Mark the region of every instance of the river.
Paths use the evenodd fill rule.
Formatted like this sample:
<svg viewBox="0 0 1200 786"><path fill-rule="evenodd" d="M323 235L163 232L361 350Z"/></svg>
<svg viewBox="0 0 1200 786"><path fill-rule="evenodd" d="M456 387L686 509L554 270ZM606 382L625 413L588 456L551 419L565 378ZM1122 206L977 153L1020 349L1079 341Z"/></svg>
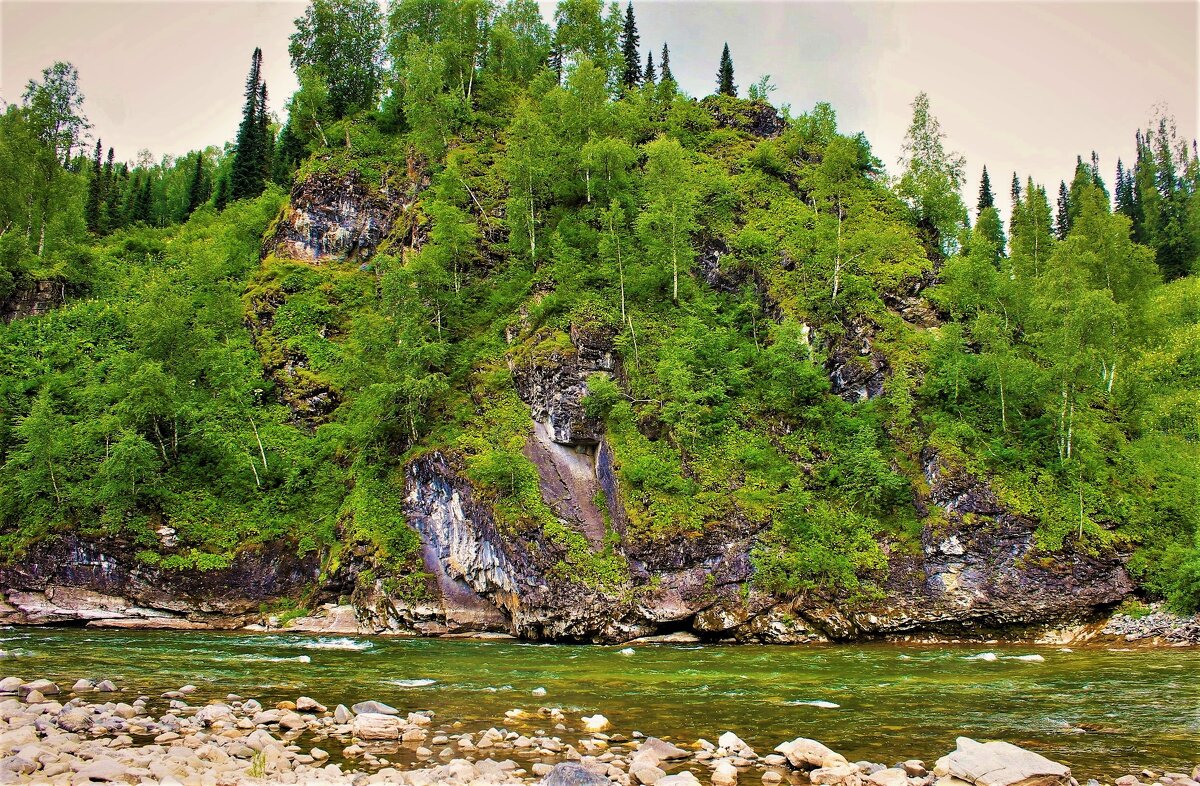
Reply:
<svg viewBox="0 0 1200 786"><path fill-rule="evenodd" d="M470 728L499 725L508 709L559 706L570 712L603 713L620 733L641 732L685 743L734 731L762 753L799 735L818 739L852 759L891 763L911 757L931 761L954 748L956 736L1008 740L1071 766L1078 778L1111 778L1148 768L1189 772L1200 759L1200 650L881 644L794 647L693 645L593 646L543 645L505 641L330 637L167 631L111 631L74 628L0 629L1 676L46 677L70 685L76 678L112 679L126 691L156 694L192 682L201 698L223 698L228 692L272 702L307 694L330 706L375 698L404 710L435 709L439 721L461 720Z"/></svg>

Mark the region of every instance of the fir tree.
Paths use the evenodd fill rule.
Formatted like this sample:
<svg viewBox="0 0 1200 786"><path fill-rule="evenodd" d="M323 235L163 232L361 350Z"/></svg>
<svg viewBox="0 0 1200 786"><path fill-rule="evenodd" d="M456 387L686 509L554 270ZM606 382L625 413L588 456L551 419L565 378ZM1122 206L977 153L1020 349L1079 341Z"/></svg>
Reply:
<svg viewBox="0 0 1200 786"><path fill-rule="evenodd" d="M717 75L717 91L719 95L737 96L737 87L734 81L734 70L729 48L727 43L725 43L720 61L719 69Z"/></svg>
<svg viewBox="0 0 1200 786"><path fill-rule="evenodd" d="M97 139L94 155L92 175L88 185L88 196L85 211L85 217L88 229L93 233L97 234L101 233L102 223L101 218L102 214L101 205L103 193L103 177L101 161L102 146L100 139Z"/></svg>
<svg viewBox="0 0 1200 786"><path fill-rule="evenodd" d="M120 212L118 202L120 190L117 186L116 180L121 174L114 171L114 150L111 146L108 150L102 178L101 193L102 204L101 225L101 233L107 233L115 229L120 219Z"/></svg>
<svg viewBox="0 0 1200 786"><path fill-rule="evenodd" d="M626 91L635 88L641 84L643 76L640 65L638 48L639 40L632 4L630 1L627 6L623 29L621 36L621 48L624 64L622 75L622 83Z"/></svg>
<svg viewBox="0 0 1200 786"><path fill-rule="evenodd" d="M265 107L260 107L260 99L266 93L262 88L261 69L262 53L260 48L256 48L252 56L251 68L246 83L243 117L239 127L230 178L230 198L234 200L256 197L264 189L266 154L262 128L262 119L265 114Z"/></svg>
<svg viewBox="0 0 1200 786"><path fill-rule="evenodd" d="M656 84L657 78L653 57L653 53L649 51L643 75L643 84L648 85Z"/></svg>
<svg viewBox="0 0 1200 786"><path fill-rule="evenodd" d="M207 201L209 194L208 183L203 165L204 159L204 152L197 152L196 163L189 189L187 214L189 215Z"/></svg>
<svg viewBox="0 0 1200 786"><path fill-rule="evenodd" d="M1119 158L1117 163L1115 189L1115 207L1118 212L1128 217L1131 221L1135 220L1136 210L1134 199L1133 182L1131 174L1124 169L1123 161Z"/></svg>
<svg viewBox="0 0 1200 786"><path fill-rule="evenodd" d="M258 135L258 144L261 150L261 173L263 185L271 179L274 156L274 139L270 126L270 120L267 110L267 89L265 83L261 83L258 92L258 107L256 117L256 124Z"/></svg>
<svg viewBox="0 0 1200 786"><path fill-rule="evenodd" d="M1059 239L1065 239L1070 228L1071 219L1070 210L1070 201L1066 182L1061 180L1057 205L1056 232Z"/></svg>
<svg viewBox="0 0 1200 786"><path fill-rule="evenodd" d="M989 176L985 165L982 172L977 208L977 215L987 208L991 208L995 206L994 195L991 188Z"/></svg>
<svg viewBox="0 0 1200 786"><path fill-rule="evenodd" d="M227 176L222 176L218 181L214 193L213 201L215 209L219 211L224 210L228 203L230 198L230 178Z"/></svg>
<svg viewBox="0 0 1200 786"><path fill-rule="evenodd" d="M661 81L675 81L672 73L670 69L670 58L668 45L664 43L661 56L660 63Z"/></svg>

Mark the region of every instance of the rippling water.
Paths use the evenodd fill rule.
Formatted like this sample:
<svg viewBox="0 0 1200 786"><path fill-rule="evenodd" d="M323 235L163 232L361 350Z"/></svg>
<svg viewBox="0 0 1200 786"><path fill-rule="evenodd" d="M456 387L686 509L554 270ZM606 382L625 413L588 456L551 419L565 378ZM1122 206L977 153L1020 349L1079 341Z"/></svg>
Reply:
<svg viewBox="0 0 1200 786"><path fill-rule="evenodd" d="M490 641L254 635L159 631L137 632L61 629L0 629L0 647L11 654L0 662L0 676L47 677L69 684L79 677L112 679L125 689L156 694L190 682L199 686L198 697L219 698L231 692L272 702L305 693L330 706L375 698L404 710L433 709L441 721L459 720L480 728L501 722L507 709L557 705L571 712L604 713L621 733L635 730L686 742L733 730L762 753L796 735L817 738L851 758L891 763L908 758L934 759L953 749L955 736L1008 740L1072 766L1078 777L1115 776L1147 767L1185 772L1200 761L1200 651L1175 649L1125 651L1121 649L881 644L791 647L763 646L637 646L629 656L625 647L550 645Z"/></svg>

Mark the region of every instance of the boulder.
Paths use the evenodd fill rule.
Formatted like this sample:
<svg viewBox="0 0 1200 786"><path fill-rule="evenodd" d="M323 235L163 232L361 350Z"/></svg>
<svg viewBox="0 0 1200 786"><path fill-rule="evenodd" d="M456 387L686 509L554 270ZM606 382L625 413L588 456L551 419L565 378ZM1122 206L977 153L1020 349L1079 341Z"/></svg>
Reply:
<svg viewBox="0 0 1200 786"><path fill-rule="evenodd" d="M103 692L114 692L118 690L117 686L111 680L104 680L95 685L95 690Z"/></svg>
<svg viewBox="0 0 1200 786"><path fill-rule="evenodd" d="M844 758L820 742L806 738L798 738L790 742L783 743L775 748L775 751L787 757L788 761L793 767L801 769L809 769L828 766L847 762Z"/></svg>
<svg viewBox="0 0 1200 786"><path fill-rule="evenodd" d="M743 756L755 754L751 747L735 734L732 732L726 732L718 738L718 746L731 753Z"/></svg>
<svg viewBox="0 0 1200 786"><path fill-rule="evenodd" d="M353 720L352 729L353 736L363 740L398 740L403 732L403 722L397 716L382 713L366 712L357 715Z"/></svg>
<svg viewBox="0 0 1200 786"><path fill-rule="evenodd" d="M996 741L981 743L967 737L958 737L957 748L945 758L945 768L950 776L981 786L1068 786L1071 780L1070 768L1007 742Z"/></svg>
<svg viewBox="0 0 1200 786"><path fill-rule="evenodd" d="M80 679L72 686L72 691L77 693L80 692L87 692L95 689L95 683L90 680L84 679Z"/></svg>
<svg viewBox="0 0 1200 786"><path fill-rule="evenodd" d="M541 786L613 786L608 778L596 771L576 762L563 762L554 766L541 782Z"/></svg>
<svg viewBox="0 0 1200 786"><path fill-rule="evenodd" d="M655 737L649 737L638 746L637 757L648 756L653 756L655 763L665 760L676 760L685 759L690 756L688 751Z"/></svg>
<svg viewBox="0 0 1200 786"><path fill-rule="evenodd" d="M730 763L726 761L720 761L712 772L711 779L712 786L735 786L738 779L738 770Z"/></svg>
<svg viewBox="0 0 1200 786"><path fill-rule="evenodd" d="M81 708L72 708L66 709L59 714L57 718L57 725L65 731L76 733L87 731L94 724L90 713Z"/></svg>
<svg viewBox="0 0 1200 786"><path fill-rule="evenodd" d="M367 714L398 715L398 710L384 703L375 701L364 701L353 705L350 709L356 714Z"/></svg>
<svg viewBox="0 0 1200 786"><path fill-rule="evenodd" d="M869 775L865 779L869 786L907 786L908 780L908 774L905 769L899 768L888 768L880 770Z"/></svg>
<svg viewBox="0 0 1200 786"><path fill-rule="evenodd" d="M598 712L593 716L586 716L582 717L583 727L584 731L591 732L599 732L609 728L610 724L607 718Z"/></svg>
<svg viewBox="0 0 1200 786"><path fill-rule="evenodd" d="M104 782L122 781L126 780L128 773L126 766L112 759L101 758L94 760L89 764L78 771L72 782L76 784L84 784L95 781Z"/></svg>
<svg viewBox="0 0 1200 786"><path fill-rule="evenodd" d="M16 677L5 677L0 682L0 694L11 694L16 693L20 686L24 684L24 681Z"/></svg>
<svg viewBox="0 0 1200 786"><path fill-rule="evenodd" d="M59 687L54 683L45 679L38 679L20 686L17 691L19 696L25 698L30 693L35 691L44 696L56 694L60 692Z"/></svg>
<svg viewBox="0 0 1200 786"><path fill-rule="evenodd" d="M813 769L809 774L810 782L816 786L857 786L861 781L858 767L848 763Z"/></svg>
<svg viewBox="0 0 1200 786"><path fill-rule="evenodd" d="M638 763L630 766L630 775L632 779L643 786L651 786L666 776L666 772L659 767L643 763Z"/></svg>
<svg viewBox="0 0 1200 786"><path fill-rule="evenodd" d="M338 704L334 711L334 719L337 724L347 724L351 722L353 718L351 711L343 704Z"/></svg>
<svg viewBox="0 0 1200 786"><path fill-rule="evenodd" d="M225 723L229 725L236 725L237 719L229 706L222 703L218 703L208 705L199 709L193 718L202 725L210 727L219 722Z"/></svg>

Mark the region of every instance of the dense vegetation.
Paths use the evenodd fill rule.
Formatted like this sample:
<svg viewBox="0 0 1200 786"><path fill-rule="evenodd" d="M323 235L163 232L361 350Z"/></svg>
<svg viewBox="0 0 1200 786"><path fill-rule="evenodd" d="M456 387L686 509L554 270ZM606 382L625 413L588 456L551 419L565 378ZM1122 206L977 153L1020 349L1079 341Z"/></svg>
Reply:
<svg viewBox="0 0 1200 786"><path fill-rule="evenodd" d="M972 222L960 194L964 161L948 150L925 96L917 97L899 177L889 178L864 136L839 130L832 107L818 104L766 139L750 132L771 110L769 76L739 99L729 47L721 55L715 94L699 102L678 90L665 48L641 67L634 11L589 0L561 0L550 27L531 0L394 0L385 20L373 0L315 0L298 22L290 51L300 84L281 127L269 114L259 52L253 58L236 145L129 167L90 145L72 67L57 63L0 120L0 301L37 279L60 281L71 295L62 309L0 327L0 516L6 553L60 528L119 535L140 544L144 561L175 567L219 567L244 545L289 536L304 551L366 541L400 574L413 571L416 539L401 516L404 462L433 448L453 452L512 537L536 528L566 548L563 576L605 587L625 579L624 563L559 522L539 494L536 470L521 452L531 422L508 365L571 354L570 328L614 336L622 373L590 379L587 410L607 425L633 538L671 540L735 518L764 528L754 555L763 586L786 594L820 586L867 593L886 565L882 542L903 552L939 514L914 507L926 447L985 478L1010 510L1036 518L1043 548L1127 549L1146 593L1194 610L1200 591L1200 163L1164 117L1138 136L1135 166L1119 165L1110 196L1094 156L1060 187L1056 216L1042 186L1012 175L1012 220L1003 225L986 175ZM422 243L384 242L370 259L312 263L260 255L261 241L287 200L283 188L319 172L357 173L375 189L400 188L414 167L432 178L407 226ZM866 401L833 394L826 363L839 346L867 339L887 359L884 392ZM298 392L328 391L337 408L310 418L283 403ZM924 292L937 314L915 320L903 295L930 281ZM167 523L185 548L164 557L155 531ZM715 286L699 270L699 257L720 262Z"/></svg>

